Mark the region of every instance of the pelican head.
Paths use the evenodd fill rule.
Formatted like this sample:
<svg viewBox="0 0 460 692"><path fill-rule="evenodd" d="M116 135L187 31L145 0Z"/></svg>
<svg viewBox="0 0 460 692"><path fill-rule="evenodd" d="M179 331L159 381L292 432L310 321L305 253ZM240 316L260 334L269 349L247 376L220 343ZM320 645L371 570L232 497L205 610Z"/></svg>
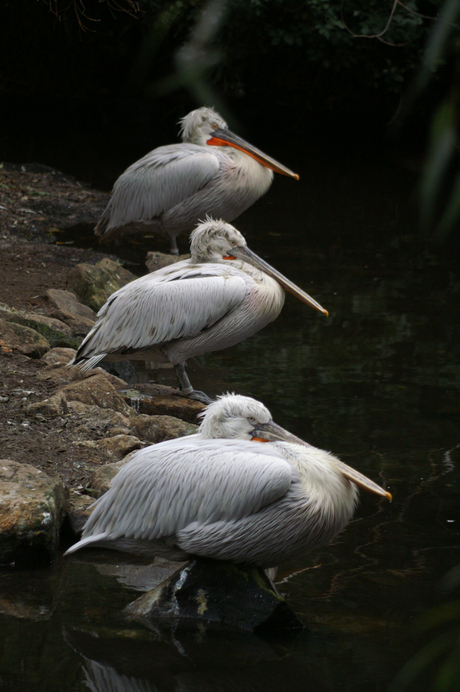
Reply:
<svg viewBox="0 0 460 692"><path fill-rule="evenodd" d="M227 123L223 119L212 107L202 107L189 113L179 121L180 126L180 134L183 142L190 143L202 146L206 145L207 141L213 137L215 131L219 129L226 130L228 129Z"/></svg>
<svg viewBox="0 0 460 692"><path fill-rule="evenodd" d="M255 267L275 280L284 288L304 303L316 310L328 316L328 312L310 296L248 248L245 238L232 225L221 220L214 220L208 216L205 222L199 224L190 236L191 243L190 248L192 263L209 262L219 262L239 259Z"/></svg>
<svg viewBox="0 0 460 692"><path fill-rule="evenodd" d="M263 166L282 175L299 180L299 175L266 154L236 134L229 130L227 124L213 108L203 107L193 111L180 120L181 127L180 132L183 142L202 146L206 145L232 148L240 151L254 159Z"/></svg>
<svg viewBox="0 0 460 692"><path fill-rule="evenodd" d="M220 220L215 220L207 216L206 221L198 225L192 233L190 237L190 251L192 262L220 262L226 258L234 258L232 250L239 246L243 247L247 246L246 240L240 232L230 224Z"/></svg>
<svg viewBox="0 0 460 692"><path fill-rule="evenodd" d="M272 418L268 409L260 402L250 397L234 394L227 394L218 397L216 401L212 402L200 415L203 420L199 429L200 436L206 439L220 438L229 439L252 440L254 436L254 430L256 426L266 426L271 422Z"/></svg>
<svg viewBox="0 0 460 692"><path fill-rule="evenodd" d="M204 412L200 414L203 419L199 429L200 436L206 439L211 438L239 439L265 443L272 442L285 442L313 449L310 445L275 423L272 419L271 413L261 402L249 397L233 394L227 394L221 396L214 402L207 406ZM391 494L362 474L333 456L324 453L332 463L338 473L359 487L367 491L392 500Z"/></svg>

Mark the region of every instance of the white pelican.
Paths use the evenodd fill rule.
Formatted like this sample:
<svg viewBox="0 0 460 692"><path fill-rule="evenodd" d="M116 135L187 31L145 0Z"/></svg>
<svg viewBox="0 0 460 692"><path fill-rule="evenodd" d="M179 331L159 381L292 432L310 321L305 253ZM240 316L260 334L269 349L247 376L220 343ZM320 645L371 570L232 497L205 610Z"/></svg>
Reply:
<svg viewBox="0 0 460 692"><path fill-rule="evenodd" d="M186 360L191 357L235 345L257 332L278 316L284 304L284 287L305 303L327 315L327 311L314 300L249 249L243 236L232 226L222 221L208 220L197 227L191 236L191 257L142 277L126 285L112 295L98 313L98 320L82 343L74 359L69 365L80 365L81 370L88 370L102 361L139 360L172 363L175 368L183 395L209 403L210 399L201 392L194 391L185 370Z"/></svg>
<svg viewBox="0 0 460 692"><path fill-rule="evenodd" d="M274 567L287 560L303 558L307 553L330 542L351 519L358 500L358 486L391 500L391 495L372 481L326 452L304 442L274 423L268 410L263 404L249 397L226 394L208 406L197 434L153 445L137 452L115 477L109 490L96 502L79 541L66 552L71 553L84 547L102 547L150 556L160 555L175 560L186 560L192 555L257 565L263 568Z"/></svg>
<svg viewBox="0 0 460 692"><path fill-rule="evenodd" d="M176 236L183 233L190 233L199 221L208 214L231 222L268 191L273 179L273 171L298 179L299 176L228 130L226 122L211 108L204 107L193 111L181 120L181 131L183 143L164 146L157 148L129 167L115 182L111 198L107 207L95 228L95 234L101 236L101 242L128 232L158 232L170 238L172 253L178 254Z"/></svg>

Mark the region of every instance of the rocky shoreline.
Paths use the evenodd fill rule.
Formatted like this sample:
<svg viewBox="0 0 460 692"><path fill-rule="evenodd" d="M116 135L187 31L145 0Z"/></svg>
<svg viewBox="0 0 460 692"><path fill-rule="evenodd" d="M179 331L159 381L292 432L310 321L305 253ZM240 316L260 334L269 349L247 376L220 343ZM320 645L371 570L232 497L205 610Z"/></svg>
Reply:
<svg viewBox="0 0 460 692"><path fill-rule="evenodd" d="M84 374L67 366L80 342L95 321L96 313L110 294L136 277L118 263L98 252L43 243L43 234L82 219L96 219L100 209L101 196L49 169L41 172L8 168L1 170L1 212L9 204L8 213L0 216L0 259L4 280L0 298L0 363L2 383L0 393L1 446L0 481L0 564L31 567L52 560L62 547L63 526L78 535L93 500L104 490L118 469L134 451L146 445L194 432L202 404L182 398L175 389L158 385L143 385L134 402L127 382L99 368ZM156 253L148 259L151 270L173 259ZM29 240L23 223L25 204L29 204L28 228L34 230L34 237ZM22 197L33 188L35 207ZM20 193L5 197L5 187Z"/></svg>

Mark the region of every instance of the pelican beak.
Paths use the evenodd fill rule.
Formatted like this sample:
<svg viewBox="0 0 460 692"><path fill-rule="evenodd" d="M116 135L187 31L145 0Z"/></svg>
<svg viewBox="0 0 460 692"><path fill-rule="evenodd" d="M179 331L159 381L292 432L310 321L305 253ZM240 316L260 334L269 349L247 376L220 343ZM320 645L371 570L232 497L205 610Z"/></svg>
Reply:
<svg viewBox="0 0 460 692"><path fill-rule="evenodd" d="M237 258L249 263L267 274L273 278L284 288L291 293L302 302L327 316L329 315L328 311L324 309L321 305L301 289L257 255L246 246L239 246L231 250L233 255Z"/></svg>
<svg viewBox="0 0 460 692"><path fill-rule="evenodd" d="M216 129L211 137L206 143L207 145L222 146L230 146L242 151L256 160L262 165L280 174L294 178L298 181L300 176L267 155L237 135L226 129Z"/></svg>
<svg viewBox="0 0 460 692"><path fill-rule="evenodd" d="M297 437L272 421L266 424L259 424L252 432L252 440L258 441L269 442L282 441L300 445L307 447L312 447L308 443ZM362 489L386 498L391 502L392 500L392 495L364 475L352 468L335 457L331 456L331 460L337 467L344 477Z"/></svg>

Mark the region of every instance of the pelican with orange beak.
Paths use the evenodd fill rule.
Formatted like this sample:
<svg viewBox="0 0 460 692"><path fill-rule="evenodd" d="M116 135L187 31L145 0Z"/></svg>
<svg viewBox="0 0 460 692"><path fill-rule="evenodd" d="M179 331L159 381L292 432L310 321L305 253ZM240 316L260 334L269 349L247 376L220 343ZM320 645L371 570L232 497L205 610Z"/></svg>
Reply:
<svg viewBox="0 0 460 692"><path fill-rule="evenodd" d="M211 108L204 107L193 111L181 120L182 143L158 147L130 166L115 182L111 199L95 229L96 234L104 242L128 233L158 233L170 238L172 253L178 254L176 236L191 232L198 222L208 215L229 222L236 218L268 191L273 179L273 171L299 180L298 175L229 130L225 121Z"/></svg>

